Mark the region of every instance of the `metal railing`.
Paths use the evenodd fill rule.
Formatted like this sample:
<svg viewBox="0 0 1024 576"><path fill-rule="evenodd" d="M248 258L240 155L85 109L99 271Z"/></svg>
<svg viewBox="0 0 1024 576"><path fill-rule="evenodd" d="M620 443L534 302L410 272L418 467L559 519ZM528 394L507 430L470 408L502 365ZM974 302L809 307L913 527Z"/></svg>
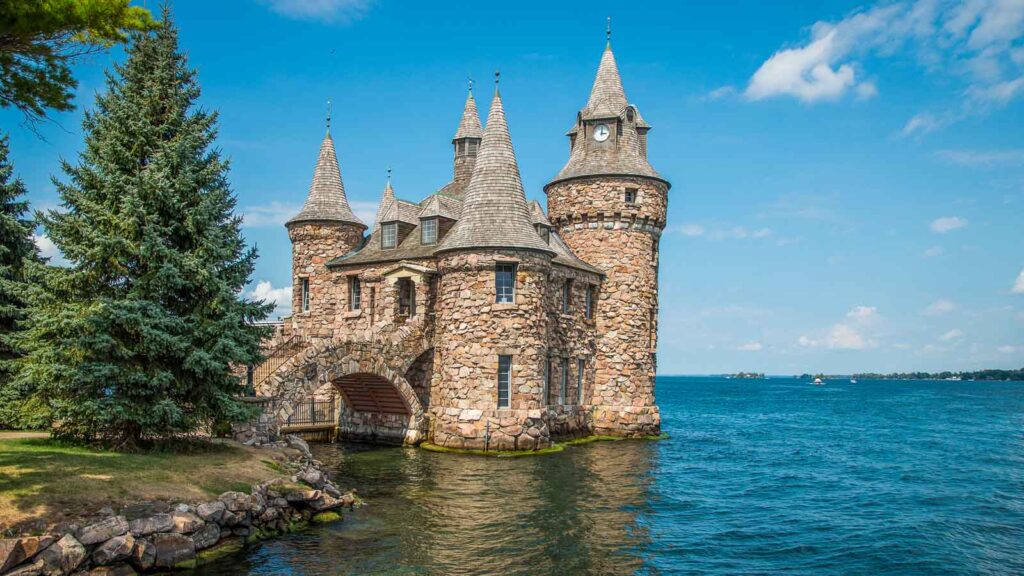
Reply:
<svg viewBox="0 0 1024 576"><path fill-rule="evenodd" d="M249 395L255 394L256 387L260 385L265 381L282 365L300 351L306 345L306 338L295 334L280 344L268 353L263 362L255 366L247 366L246 383L246 388Z"/></svg>
<svg viewBox="0 0 1024 576"><path fill-rule="evenodd" d="M312 398L308 401L294 405L294 412L287 418L287 426L302 425L320 425L335 424L335 417L336 399L332 397L323 401Z"/></svg>

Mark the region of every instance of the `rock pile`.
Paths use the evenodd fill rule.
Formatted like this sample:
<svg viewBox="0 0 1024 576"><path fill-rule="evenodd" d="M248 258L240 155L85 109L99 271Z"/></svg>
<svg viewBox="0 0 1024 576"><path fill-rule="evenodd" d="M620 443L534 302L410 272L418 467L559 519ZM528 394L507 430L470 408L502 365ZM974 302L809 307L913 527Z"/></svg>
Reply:
<svg viewBox="0 0 1024 576"><path fill-rule="evenodd" d="M340 519L340 508L355 506L355 493L342 493L329 479L302 440L292 436L287 443L302 453L296 474L288 481L279 479L253 486L250 493L231 491L223 493L215 500L197 505L182 503L160 512L142 514L134 518L115 514L108 508L104 509L106 517L86 525L67 524L56 528L52 534L0 540L0 576L63 576L71 574L108 575L125 575L195 566L200 551L260 539L295 530L312 522L325 522Z"/></svg>

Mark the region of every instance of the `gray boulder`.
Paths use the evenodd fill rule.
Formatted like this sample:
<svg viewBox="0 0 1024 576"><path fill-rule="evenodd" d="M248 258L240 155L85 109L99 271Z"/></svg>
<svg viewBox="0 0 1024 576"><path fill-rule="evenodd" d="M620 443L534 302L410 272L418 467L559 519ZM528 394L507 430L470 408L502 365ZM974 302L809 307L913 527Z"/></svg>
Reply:
<svg viewBox="0 0 1024 576"><path fill-rule="evenodd" d="M73 572L87 557L87 550L74 536L66 535L58 541L39 553L38 558L43 563L42 574L48 576L64 576Z"/></svg>
<svg viewBox="0 0 1024 576"><path fill-rule="evenodd" d="M160 513L152 516L129 521L129 530L135 537L146 536L155 533L172 531L175 526L174 522L170 514Z"/></svg>
<svg viewBox="0 0 1024 576"><path fill-rule="evenodd" d="M99 543L124 534L129 531L129 524L124 516L110 516L98 522L79 529L76 535L76 540L82 544L88 546Z"/></svg>
<svg viewBox="0 0 1024 576"><path fill-rule="evenodd" d="M308 444L304 440L297 436L290 433L286 438L288 446L299 451L306 458L312 460L312 455Z"/></svg>
<svg viewBox="0 0 1024 576"><path fill-rule="evenodd" d="M126 564L119 564L112 566L103 566L92 569L88 572L88 576L136 576L137 572L130 566Z"/></svg>
<svg viewBox="0 0 1024 576"><path fill-rule="evenodd" d="M149 541L141 538L135 540L135 544L129 561L136 570L145 571L153 567L156 557L156 547Z"/></svg>
<svg viewBox="0 0 1024 576"><path fill-rule="evenodd" d="M152 536L152 543L156 550L154 566L160 568L173 568L181 564L195 559L195 545L191 538L178 533L160 533Z"/></svg>
<svg viewBox="0 0 1024 576"><path fill-rule="evenodd" d="M314 488L321 489L325 481L323 473L315 468L308 468L297 473L297 479Z"/></svg>
<svg viewBox="0 0 1024 576"><path fill-rule="evenodd" d="M202 550L210 547L217 543L220 538L220 527L215 523L207 523L198 531L191 536L196 550Z"/></svg>
<svg viewBox="0 0 1024 576"><path fill-rule="evenodd" d="M233 491L222 493L218 498L218 500L224 503L228 511L233 512L248 511L249 503L249 495L241 492Z"/></svg>
<svg viewBox="0 0 1024 576"><path fill-rule="evenodd" d="M30 564L23 565L3 574L6 576L42 576L45 565L42 560L37 560Z"/></svg>
<svg viewBox="0 0 1024 576"><path fill-rule="evenodd" d="M218 500L202 504L197 507L197 514L204 520L210 522L219 522L223 516L226 509L226 506L224 502Z"/></svg>
<svg viewBox="0 0 1024 576"><path fill-rule="evenodd" d="M115 537L105 542L94 550L91 557L94 564L103 566L112 564L126 560L130 558L135 546L135 538L130 532L121 536Z"/></svg>
<svg viewBox="0 0 1024 576"><path fill-rule="evenodd" d="M171 514L174 526L173 531L178 533L189 534L198 530L203 527L204 521L198 516L190 512L184 512L176 511Z"/></svg>
<svg viewBox="0 0 1024 576"><path fill-rule="evenodd" d="M0 574L2 574L34 556L40 551L52 544L54 540L52 536L43 536L41 537L29 537L9 539L0 539Z"/></svg>

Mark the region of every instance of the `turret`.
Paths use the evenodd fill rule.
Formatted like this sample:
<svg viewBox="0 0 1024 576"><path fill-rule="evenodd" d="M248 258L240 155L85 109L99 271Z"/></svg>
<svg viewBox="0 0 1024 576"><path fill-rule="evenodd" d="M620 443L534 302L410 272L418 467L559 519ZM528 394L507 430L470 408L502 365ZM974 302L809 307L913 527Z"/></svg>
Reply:
<svg viewBox="0 0 1024 576"><path fill-rule="evenodd" d="M469 182L476 162L483 133L472 89L471 83L458 128L452 142L454 150L454 171L453 181L440 192L447 195L461 198Z"/></svg>
<svg viewBox="0 0 1024 576"><path fill-rule="evenodd" d="M312 181L306 201L300 212L286 223L292 246L293 290L293 329L306 337L328 337L332 335L328 320L333 317L333 310L338 304L330 294L329 279L325 264L332 259L345 254L360 246L366 226L352 211L347 199L333 142L330 133L330 116L328 115L327 132L322 142Z"/></svg>
<svg viewBox="0 0 1024 576"><path fill-rule="evenodd" d="M439 280L437 306L435 359L439 372L433 389L434 441L442 445L480 449L530 449L547 446L551 442L546 421L542 418L546 320L543 301L554 252L536 231L527 205L500 95L496 90L459 219L444 237L437 249Z"/></svg>
<svg viewBox="0 0 1024 576"><path fill-rule="evenodd" d="M636 106L628 103L611 46L610 39L603 53L589 98L569 131L570 158L563 168L545 187L551 224L578 257L606 273L602 284L595 312L597 332L596 371L593 389L586 394L593 406L593 433L634 436L660 433L660 418L654 397L654 382L656 369L658 244L665 225L669 183L657 173L647 160L647 136L650 126L642 119Z"/></svg>

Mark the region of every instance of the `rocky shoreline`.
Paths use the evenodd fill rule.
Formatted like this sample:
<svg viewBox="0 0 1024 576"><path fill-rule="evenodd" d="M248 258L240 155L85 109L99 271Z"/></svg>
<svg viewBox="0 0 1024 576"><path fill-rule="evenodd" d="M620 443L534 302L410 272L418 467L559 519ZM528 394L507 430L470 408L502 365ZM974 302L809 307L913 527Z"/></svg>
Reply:
<svg viewBox="0 0 1024 576"><path fill-rule="evenodd" d="M341 520L341 509L355 506L359 498L352 492L342 493L330 480L321 463L313 458L306 443L298 437L289 436L286 444L301 454L292 464L296 472L289 481L278 479L252 486L250 493L231 491L221 494L217 499L199 504L157 504L116 514L108 508L103 511L103 518L83 525L63 524L44 534L0 539L0 576L128 575L149 572L192 568L205 561L238 550L246 543L301 529L311 524Z"/></svg>

